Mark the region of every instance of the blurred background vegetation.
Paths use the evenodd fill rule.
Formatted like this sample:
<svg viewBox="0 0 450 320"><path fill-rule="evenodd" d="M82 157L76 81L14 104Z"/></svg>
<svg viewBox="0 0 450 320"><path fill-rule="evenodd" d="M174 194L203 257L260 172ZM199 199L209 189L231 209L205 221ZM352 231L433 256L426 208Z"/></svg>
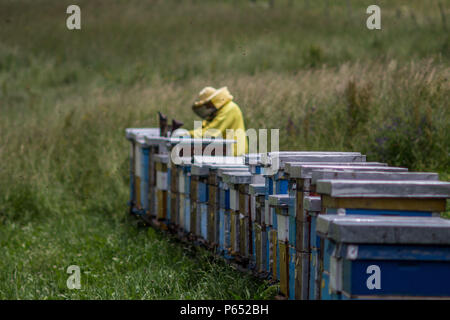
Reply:
<svg viewBox="0 0 450 320"><path fill-rule="evenodd" d="M0 248L0 298L174 298L269 298L273 296L272 288L215 261L203 252L195 259L181 246L154 231L135 229L125 217L128 194L128 143L123 136L125 127L157 127L156 111L161 111L184 122L191 129L195 117L189 108L199 90L208 84L217 87L227 85L243 111L247 128L280 128L280 150L324 150L357 151L367 154L370 161L381 161L415 170L438 171L443 181L450 177L450 67L450 0L398 0L394 1L350 0L255 0L75 1L81 8L81 31L69 31L66 27L66 9L73 1L1 0L0 5ZM66 288L66 268L71 264L81 265L83 290L73 292ZM372 4L380 5L382 30L366 29L366 8Z"/></svg>

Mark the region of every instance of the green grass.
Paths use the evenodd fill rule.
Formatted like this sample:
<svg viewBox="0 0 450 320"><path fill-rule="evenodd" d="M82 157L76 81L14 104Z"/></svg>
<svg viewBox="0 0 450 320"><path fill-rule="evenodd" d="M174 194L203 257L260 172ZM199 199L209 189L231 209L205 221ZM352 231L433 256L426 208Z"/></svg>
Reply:
<svg viewBox="0 0 450 320"><path fill-rule="evenodd" d="M201 299L236 299L267 298L273 295L274 289L239 272L219 261L215 261L206 251L195 252L192 248L187 248L152 229L139 229L130 221L110 221L101 214L92 212L90 215L86 213L71 213L63 214L58 217L44 218L38 223L23 225L11 223L1 235L2 249L1 297L11 299ZM81 270L81 290L68 290L66 284L69 275L66 271L69 265L78 265Z"/></svg>
<svg viewBox="0 0 450 320"><path fill-rule="evenodd" d="M275 1L275 9L268 8L266 1L87 1L78 1L82 11L82 31L67 31L65 10L72 1L3 0L0 4L0 223L0 298L14 299L75 298L97 299L120 298L155 299L272 298L275 290L212 259L204 252L193 254L181 245L154 231L136 228L126 217L128 194L128 143L124 137L124 128L157 126L156 110L183 121L190 128L194 119L190 106L198 91L206 85L227 85L244 112L247 128L279 128L281 149L360 151L368 155L370 161L383 161L415 170L438 171L442 180L449 180L450 156L450 88L449 79L450 39L444 29L437 1L376 1L382 9L382 31L370 31L365 28L365 9L372 1L351 1L351 12L343 1L325 10L324 1ZM80 265L82 273L82 290L67 290L65 269L72 264ZM441 1L449 18L449 1Z"/></svg>

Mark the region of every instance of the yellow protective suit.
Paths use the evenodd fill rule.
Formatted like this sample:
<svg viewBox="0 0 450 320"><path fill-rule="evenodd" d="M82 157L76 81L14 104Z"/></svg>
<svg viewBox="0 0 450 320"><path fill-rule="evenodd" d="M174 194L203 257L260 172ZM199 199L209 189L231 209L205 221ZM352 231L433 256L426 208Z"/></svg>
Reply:
<svg viewBox="0 0 450 320"><path fill-rule="evenodd" d="M242 113L238 105L231 100L218 109L213 119L209 121L204 119L202 123L202 128L197 128L188 132L194 138L202 138L208 129L217 129L212 131L208 131L209 136L217 137L220 133L223 139L229 138L226 133L227 129L233 129L234 131L233 139L237 141L233 148L233 156L239 156L248 153L248 149L247 138L245 134L245 126Z"/></svg>

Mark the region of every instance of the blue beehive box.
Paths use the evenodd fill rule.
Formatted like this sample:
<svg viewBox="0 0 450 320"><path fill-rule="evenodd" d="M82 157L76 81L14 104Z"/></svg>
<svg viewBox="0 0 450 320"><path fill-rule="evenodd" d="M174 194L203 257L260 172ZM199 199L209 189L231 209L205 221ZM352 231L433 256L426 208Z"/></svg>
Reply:
<svg viewBox="0 0 450 320"><path fill-rule="evenodd" d="M184 235L185 231L185 210L184 208L185 204L185 200L186 198L184 193L180 193L179 195L178 206L178 211L179 215L178 220L178 232L179 237L182 237Z"/></svg>
<svg viewBox="0 0 450 320"><path fill-rule="evenodd" d="M435 173L415 172L389 172L383 171L391 168L392 167L376 168L370 169L373 171L366 171L367 168L348 167L347 169L342 169L338 170L331 167L327 169L319 169L312 171L311 177L311 185L314 190L318 180L371 180L388 181L392 180L405 181L412 181L416 180L429 181L437 181L439 176ZM326 208L326 213L337 213L338 209L340 214L368 214L370 215L377 214L377 210L360 208L356 209L340 208ZM431 215L431 212L427 211L410 211L400 212L403 210L391 210L383 209L380 213L384 215L402 215L402 214L410 216L421 215ZM315 219L313 216L311 231L311 242L314 242L314 247L318 247L318 243L312 238L315 230ZM305 201L304 206L306 207L310 203ZM317 206L321 206L320 201Z"/></svg>
<svg viewBox="0 0 450 320"><path fill-rule="evenodd" d="M186 198L189 198L189 194L186 194L186 176L191 167L192 158L184 158L180 164L176 165L172 163L171 172L171 183L175 183L171 187L172 192L174 192L175 201L172 204L176 207L171 209L176 215L175 223L177 227L180 238L185 234L186 230L185 228L186 224L185 217L186 219L185 203L186 205Z"/></svg>
<svg viewBox="0 0 450 320"><path fill-rule="evenodd" d="M217 174L219 190L219 208L224 210L219 211L220 215L219 244L220 250L221 248L223 254L226 259L231 259L231 219L230 188L228 184L223 181L223 178L226 173L231 172L247 171L247 168L217 168Z"/></svg>
<svg viewBox="0 0 450 320"><path fill-rule="evenodd" d="M449 183L436 181L437 174L428 174L400 172L392 172L388 174L384 172L377 172L355 171L351 173L347 172L333 173L337 178L351 174L355 179L364 178L368 175L378 180L371 181L361 180L313 180L312 184L316 186L316 191L322 195L321 205L323 213L338 213L342 215L352 215L360 213L367 215L392 216L405 216L409 217L420 216L432 216L445 209L446 198L450 195ZM317 217L312 215L311 244L320 256L322 247L315 232ZM318 282L310 280L310 284L314 284L315 296L320 296ZM327 172L323 171L316 177L329 177ZM391 181L392 178L404 179L400 181ZM413 178L420 178L429 180L409 180Z"/></svg>
<svg viewBox="0 0 450 320"><path fill-rule="evenodd" d="M308 196L316 190L312 184L312 174L315 170L319 170L325 168L336 168L336 170L350 170L367 171L372 170L392 172L400 172L407 171L407 168L393 167L387 167L386 163L372 162L340 162L343 156L339 155L332 157L329 155L325 155L323 159L331 162L288 162L285 167L285 171L290 181L289 188L289 193L297 198L290 210L292 211L291 215L295 216L297 220L302 221L306 219L304 212L297 212L303 202L301 197ZM299 251L305 250L301 246L296 246Z"/></svg>
<svg viewBox="0 0 450 320"><path fill-rule="evenodd" d="M187 196L184 200L184 228L185 232L189 233L192 232L190 224L191 219L190 218L190 198L188 197Z"/></svg>
<svg viewBox="0 0 450 320"><path fill-rule="evenodd" d="M156 174L156 201L155 205L156 215L158 220L163 220L168 223L170 216L170 212L167 212L167 207L168 183L169 185L168 177L167 168L168 170L169 154L154 154L152 160L155 164Z"/></svg>
<svg viewBox="0 0 450 320"><path fill-rule="evenodd" d="M130 155L130 197L129 204L131 213L140 214L145 214L148 209L148 187L149 175L148 171L149 165L149 146L145 141L145 136L152 136L157 137L160 133L159 128L126 128L126 138L131 142Z"/></svg>
<svg viewBox="0 0 450 320"><path fill-rule="evenodd" d="M265 230L265 227L263 227L264 216L263 212L264 204L265 184L259 183L253 183L249 185L250 207L250 211L252 226L252 246L253 250L251 260L251 267L258 269L256 270L259 274L261 272L262 260L262 252L263 248L262 239L262 234ZM254 176L252 175L252 181Z"/></svg>
<svg viewBox="0 0 450 320"><path fill-rule="evenodd" d="M325 299L343 298L356 299L383 298L450 298L450 221L435 217L348 216L330 215L320 215L317 224L317 231L324 243L323 265L321 282L323 286L321 297Z"/></svg>
<svg viewBox="0 0 450 320"><path fill-rule="evenodd" d="M198 201L201 202L207 202L208 200L208 190L207 183L204 181L199 181L198 184Z"/></svg>
<svg viewBox="0 0 450 320"><path fill-rule="evenodd" d="M140 194L139 199L140 197L140 203L137 205L143 210L139 210L139 214L145 214L148 209L149 204L148 200L149 180L149 157L150 153L148 147L142 144L140 147L140 158L141 156L140 164L141 166L140 171L141 175Z"/></svg>
<svg viewBox="0 0 450 320"><path fill-rule="evenodd" d="M184 191L187 196L191 195L190 194L191 177L190 172L190 166L188 166L183 168L184 170Z"/></svg>
<svg viewBox="0 0 450 320"><path fill-rule="evenodd" d="M225 248L225 237L224 233L225 229L225 209L221 207L219 209L219 245L219 254L222 254Z"/></svg>
<svg viewBox="0 0 450 320"><path fill-rule="evenodd" d="M290 194L297 197L295 203L291 205L290 210L291 219L294 219L294 214L297 222L295 231L297 235L295 243L297 250L303 252L311 252L311 244L314 240L310 230L314 230L315 220L315 214L310 213L315 211L309 211L305 209L305 198L309 196L315 189L315 182L312 178L313 173L319 170L335 170L338 172L369 172L377 170L381 174L387 175L406 172L407 168L393 167L389 167L382 163L376 163L358 162L352 163L330 162L323 162L310 163L297 162L286 164L286 170L290 178ZM339 161L342 157L338 155L333 157L327 155L329 161ZM315 249L319 246L314 245ZM303 212L296 212L299 210Z"/></svg>
<svg viewBox="0 0 450 320"><path fill-rule="evenodd" d="M219 201L219 250L224 256L229 258L228 251L231 245L230 240L229 232L230 228L230 201L229 190L228 185L219 180L219 194L220 192Z"/></svg>
<svg viewBox="0 0 450 320"><path fill-rule="evenodd" d="M199 208L200 226L200 234L203 239L206 240L207 244L212 246L219 245L219 252L223 251L223 240L221 247L220 240L220 214L218 209L220 204L220 200L219 177L217 176L218 170L222 168L239 169L244 159L237 157L194 157L194 164L191 169L191 175L198 177L197 188L197 200ZM209 194L211 189L212 195Z"/></svg>
<svg viewBox="0 0 450 320"><path fill-rule="evenodd" d="M231 145L237 142L234 140L228 140L212 138L203 138L175 137L169 139L166 143L166 147L170 153L169 172L174 167L182 164L183 159L189 159L189 163L215 162L219 159L224 159L225 150ZM197 202L205 202L200 200L207 200L207 195L200 184L200 191L197 178L194 184L191 178L190 173L186 172L183 179L178 178L180 186L185 188L184 192L185 198L189 197L191 201L190 224L191 233L196 236L200 236L201 232L200 227L201 216ZM171 210L170 216L174 210L168 205L167 207ZM195 190L191 190L191 185L194 186ZM177 190L181 193L181 187ZM173 190L177 189L171 186ZM194 193L191 196L191 191ZM176 201L171 200L176 204ZM197 217L197 210L198 212L198 220ZM178 180L174 178L173 181ZM204 181L200 181L202 184Z"/></svg>
<svg viewBox="0 0 450 320"><path fill-rule="evenodd" d="M320 202L320 197L314 196L305 196L303 202L303 207L308 216L312 217L311 218L308 230L303 230L303 236L301 240L304 242L303 247L305 248L309 248L309 251L304 251L305 255L306 254L310 253L309 268L304 268L301 270L302 276L302 284L306 285L308 282L308 289L304 288L301 289L303 296L300 298L307 299L313 299L313 296L311 295L311 291L314 286L312 274L314 274L316 263L315 257L317 254L316 240L316 236L313 237L310 235L315 234L315 225L316 217L320 211L321 207ZM293 284L294 278L290 279Z"/></svg>
<svg viewBox="0 0 450 320"><path fill-rule="evenodd" d="M244 163L248 168L249 171L252 175L251 183L254 184L263 184L264 182L264 178L262 175L262 170L260 162L261 154L259 153L255 153L253 154L245 154L244 157Z"/></svg>
<svg viewBox="0 0 450 320"><path fill-rule="evenodd" d="M238 171L232 171L224 172L222 175L223 182L230 186L230 200L231 226L230 230L231 246L231 251L236 258L247 258L249 240L246 236L250 230L241 230L246 225L248 225L248 210L242 202L244 202L240 195L239 186L244 185L248 186L251 182L251 174L246 167L244 170ZM244 207L240 208L242 204Z"/></svg>
<svg viewBox="0 0 450 320"><path fill-rule="evenodd" d="M208 219L208 208L206 203L201 203L199 204L200 216L200 234L203 239L207 240L207 231L208 223L207 225Z"/></svg>
<svg viewBox="0 0 450 320"><path fill-rule="evenodd" d="M191 160L186 160L182 164L177 165L178 181L178 191L180 194L180 205L179 209L180 219L180 226L185 234L191 232L190 223L190 180Z"/></svg>
<svg viewBox="0 0 450 320"><path fill-rule="evenodd" d="M405 180L418 179L426 179L435 180L438 176L434 174L408 173L406 168L394 167L389 167L382 163L366 163L362 162L354 163L343 163L338 162L334 163L286 163L286 169L292 178L290 182L290 194L296 194L303 197L302 215L300 216L295 212L298 205L294 208L290 208L290 215L296 214L298 220L296 233L297 239L296 248L302 252L307 252L311 255L308 274L307 269L297 271L304 274L303 279L308 282L309 289L307 293L304 289L300 290L305 294L297 298L306 299L314 299L314 275L316 263L315 257L320 253L318 238L314 231L315 229L316 218L321 206L320 200L316 199L316 209L311 210L312 203L305 203L305 199L309 198L309 194L316 189L315 181L312 177L315 172L319 170L334 170L339 177L340 174L347 175L347 179L360 179L365 175L367 177L387 180L400 179L400 177ZM416 213L410 212L401 212L409 217ZM296 193L293 189L299 189L301 192ZM386 214L389 212L385 209L382 214ZM339 160L338 156L333 160ZM398 212L392 213L398 215ZM300 187L296 186L300 183Z"/></svg>
<svg viewBox="0 0 450 320"><path fill-rule="evenodd" d="M273 256L272 252L273 252L272 244L271 243L273 238L271 235L273 232L273 219L272 215L274 210L269 206L269 196L273 194L273 181L271 176L265 176L265 210L264 208L265 215L265 219L267 236L266 245L265 244L266 250L266 271L270 276L272 273L272 262L271 257Z"/></svg>
<svg viewBox="0 0 450 320"><path fill-rule="evenodd" d="M341 161L353 161L360 162L365 161L365 157L359 153L351 152L311 152L307 151L291 152L271 152L266 154L262 154L260 161L262 168L262 173L265 177L266 189L266 199L268 202L268 197L273 194L289 194L293 195L294 190L289 190L289 186L293 186L289 180L289 176L285 174L285 165L293 161L310 162L314 163L319 161L334 160L338 159ZM274 209L267 206L266 218L267 228L270 233L276 232L277 226L276 217ZM296 210L295 205L296 201L295 196L290 202L290 206L289 210L290 214L289 221L290 231L292 238L296 233ZM270 245L270 241L271 237L268 237L268 241L267 245L269 258L271 256ZM278 244L272 249L277 251L273 256L280 257ZM269 262L267 271L271 273L271 267ZM277 278L279 278L279 273L277 269ZM291 243L295 244L295 239Z"/></svg>
<svg viewBox="0 0 450 320"><path fill-rule="evenodd" d="M289 240L290 230L288 210L288 207L290 200L289 194L276 194L269 196L269 206L275 210L274 220L273 224L274 228L273 232L276 232L277 237L272 244L273 247L272 258L275 264L273 268L276 269L276 277L280 282L280 290L283 295L289 296L289 249L290 245ZM277 250L275 253L275 245Z"/></svg>
<svg viewBox="0 0 450 320"><path fill-rule="evenodd" d="M237 168L242 169L246 169L246 166L242 165L243 159L242 157L231 157L230 161L224 161L224 163L209 164L207 165L208 173L208 215L212 228L208 228L208 240L212 243L214 247L219 245L219 241L220 219L219 211L220 205L222 192L220 191L219 184L218 170L222 168L228 168L232 169Z"/></svg>
<svg viewBox="0 0 450 320"><path fill-rule="evenodd" d="M308 299L311 300L315 300L319 298L316 294L316 290L315 289L316 287L320 287L320 282L318 285L316 281L320 280L319 274L318 274L320 269L319 266L319 249L315 248L312 248L311 251L310 269L309 280L309 292Z"/></svg>

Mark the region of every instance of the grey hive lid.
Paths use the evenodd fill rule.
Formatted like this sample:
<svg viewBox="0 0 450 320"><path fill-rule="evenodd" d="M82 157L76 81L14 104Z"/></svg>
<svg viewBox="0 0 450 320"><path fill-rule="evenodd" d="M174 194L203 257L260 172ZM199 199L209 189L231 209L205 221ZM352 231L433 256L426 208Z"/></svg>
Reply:
<svg viewBox="0 0 450 320"><path fill-rule="evenodd" d="M255 165L259 163L261 157L261 153L253 153L251 154L245 154L244 157L244 163L247 165L251 165L249 164Z"/></svg>
<svg viewBox="0 0 450 320"><path fill-rule="evenodd" d="M312 178L313 171L321 169L347 170L368 171L375 171L373 170L392 172L407 172L408 170L407 168L399 167L390 167L382 165L375 165L375 166L363 164L355 163L347 165L337 163L333 165L306 164L302 164L297 166L292 166L288 174L292 178L300 178L305 179Z"/></svg>
<svg viewBox="0 0 450 320"><path fill-rule="evenodd" d="M241 164L235 164L237 165L231 164L220 164L215 163L211 164L204 164L202 165L207 167L211 170L217 170L221 168L238 169L247 169L248 171L248 166Z"/></svg>
<svg viewBox="0 0 450 320"><path fill-rule="evenodd" d="M318 180L316 186L316 192L320 194L327 195L332 197L347 198L364 197L371 198L446 198L450 197L450 182L434 181L379 181L357 180Z"/></svg>
<svg viewBox="0 0 450 320"><path fill-rule="evenodd" d="M242 165L221 164L213 163L215 164L209 163L194 163L193 165L192 163L191 173L192 175L205 176L209 175L210 171L212 170L216 170L220 168L223 168L233 170L237 168L242 168L246 169L248 168Z"/></svg>
<svg viewBox="0 0 450 320"><path fill-rule="evenodd" d="M321 198L318 196L305 196L303 200L303 205L305 209L305 210L309 211L320 212L321 210Z"/></svg>
<svg viewBox="0 0 450 320"><path fill-rule="evenodd" d="M160 136L156 136L146 135L144 139L145 140L145 144L149 146L155 146L165 144L168 140L170 138Z"/></svg>
<svg viewBox="0 0 450 320"><path fill-rule="evenodd" d="M388 166L387 163L375 162L349 162L339 161L339 159L337 159L338 161L323 161L318 162L304 161L296 161L286 162L285 165L285 171L288 173L296 168L301 166L304 165L319 165L340 166L369 166L384 167Z"/></svg>
<svg viewBox="0 0 450 320"><path fill-rule="evenodd" d="M159 136L160 134L160 129L158 128L125 128L126 138L130 140L134 140L140 136L146 135Z"/></svg>
<svg viewBox="0 0 450 320"><path fill-rule="evenodd" d="M277 152L270 152L262 153L261 152L260 157L262 164L266 165L270 165L270 163L274 158L283 159L299 156L317 155L324 154L344 154L340 152L315 151L279 151ZM362 155L359 153L349 153L352 155ZM347 155L349 154L348 152Z"/></svg>
<svg viewBox="0 0 450 320"><path fill-rule="evenodd" d="M302 166L309 165L316 166L317 170L325 168L331 169L333 167L350 167L354 166L361 167L387 167L387 163L373 162L342 162L339 161L335 162L287 162L285 165L284 172L289 175L290 178L301 178L301 172ZM343 170L343 168L335 170Z"/></svg>
<svg viewBox="0 0 450 320"><path fill-rule="evenodd" d="M269 195L269 205L272 206L282 207L286 207L289 205L290 197L288 194L276 194L274 195Z"/></svg>
<svg viewBox="0 0 450 320"><path fill-rule="evenodd" d="M291 157L294 157L300 155L306 155L311 154L311 152L301 151L280 151L278 152L271 152L261 153L259 159L259 163L264 166L269 166L274 158L277 157L281 160Z"/></svg>
<svg viewBox="0 0 450 320"><path fill-rule="evenodd" d="M282 157L286 156L299 155L306 155L321 154L342 155L361 155L361 153L359 152L350 152L330 151L274 151L276 152L271 152L263 153L261 154L270 158L276 156Z"/></svg>
<svg viewBox="0 0 450 320"><path fill-rule="evenodd" d="M287 154L280 154L274 153L262 154L261 159L261 164L266 167L270 167L275 165L278 163L278 168L284 168L286 162L338 162L336 161L345 162L365 162L366 158L365 156L358 153L320 152L297 152L299 153Z"/></svg>
<svg viewBox="0 0 450 320"><path fill-rule="evenodd" d="M365 216L353 215L349 216L331 215L318 215L316 230L319 234L340 243L365 244L399 244L450 245L450 220L434 217L411 217L389 216Z"/></svg>
<svg viewBox="0 0 450 320"><path fill-rule="evenodd" d="M228 184L250 184L252 175L251 173L247 171L248 172L240 171L242 172L236 171L234 171L229 172L225 172L222 176L223 182L227 183Z"/></svg>
<svg viewBox="0 0 450 320"><path fill-rule="evenodd" d="M311 184L315 185L317 180L330 180L334 179L343 180L402 180L406 181L409 180L417 180L438 181L440 176L436 173L426 172L383 172L378 169L371 171L361 171L350 169L339 170L327 169L321 169L312 171L312 177Z"/></svg>
<svg viewBox="0 0 450 320"><path fill-rule="evenodd" d="M238 172L249 172L248 169L248 167L240 167L236 168L232 167L234 168L218 168L217 171L217 175L222 178L225 173Z"/></svg>
<svg viewBox="0 0 450 320"><path fill-rule="evenodd" d="M194 163L203 164L201 163L210 164L215 164L234 165L244 165L244 157L221 156L202 156L194 155Z"/></svg>
<svg viewBox="0 0 450 320"><path fill-rule="evenodd" d="M264 195L265 193L265 184L250 184L249 187L249 194L256 195Z"/></svg>

